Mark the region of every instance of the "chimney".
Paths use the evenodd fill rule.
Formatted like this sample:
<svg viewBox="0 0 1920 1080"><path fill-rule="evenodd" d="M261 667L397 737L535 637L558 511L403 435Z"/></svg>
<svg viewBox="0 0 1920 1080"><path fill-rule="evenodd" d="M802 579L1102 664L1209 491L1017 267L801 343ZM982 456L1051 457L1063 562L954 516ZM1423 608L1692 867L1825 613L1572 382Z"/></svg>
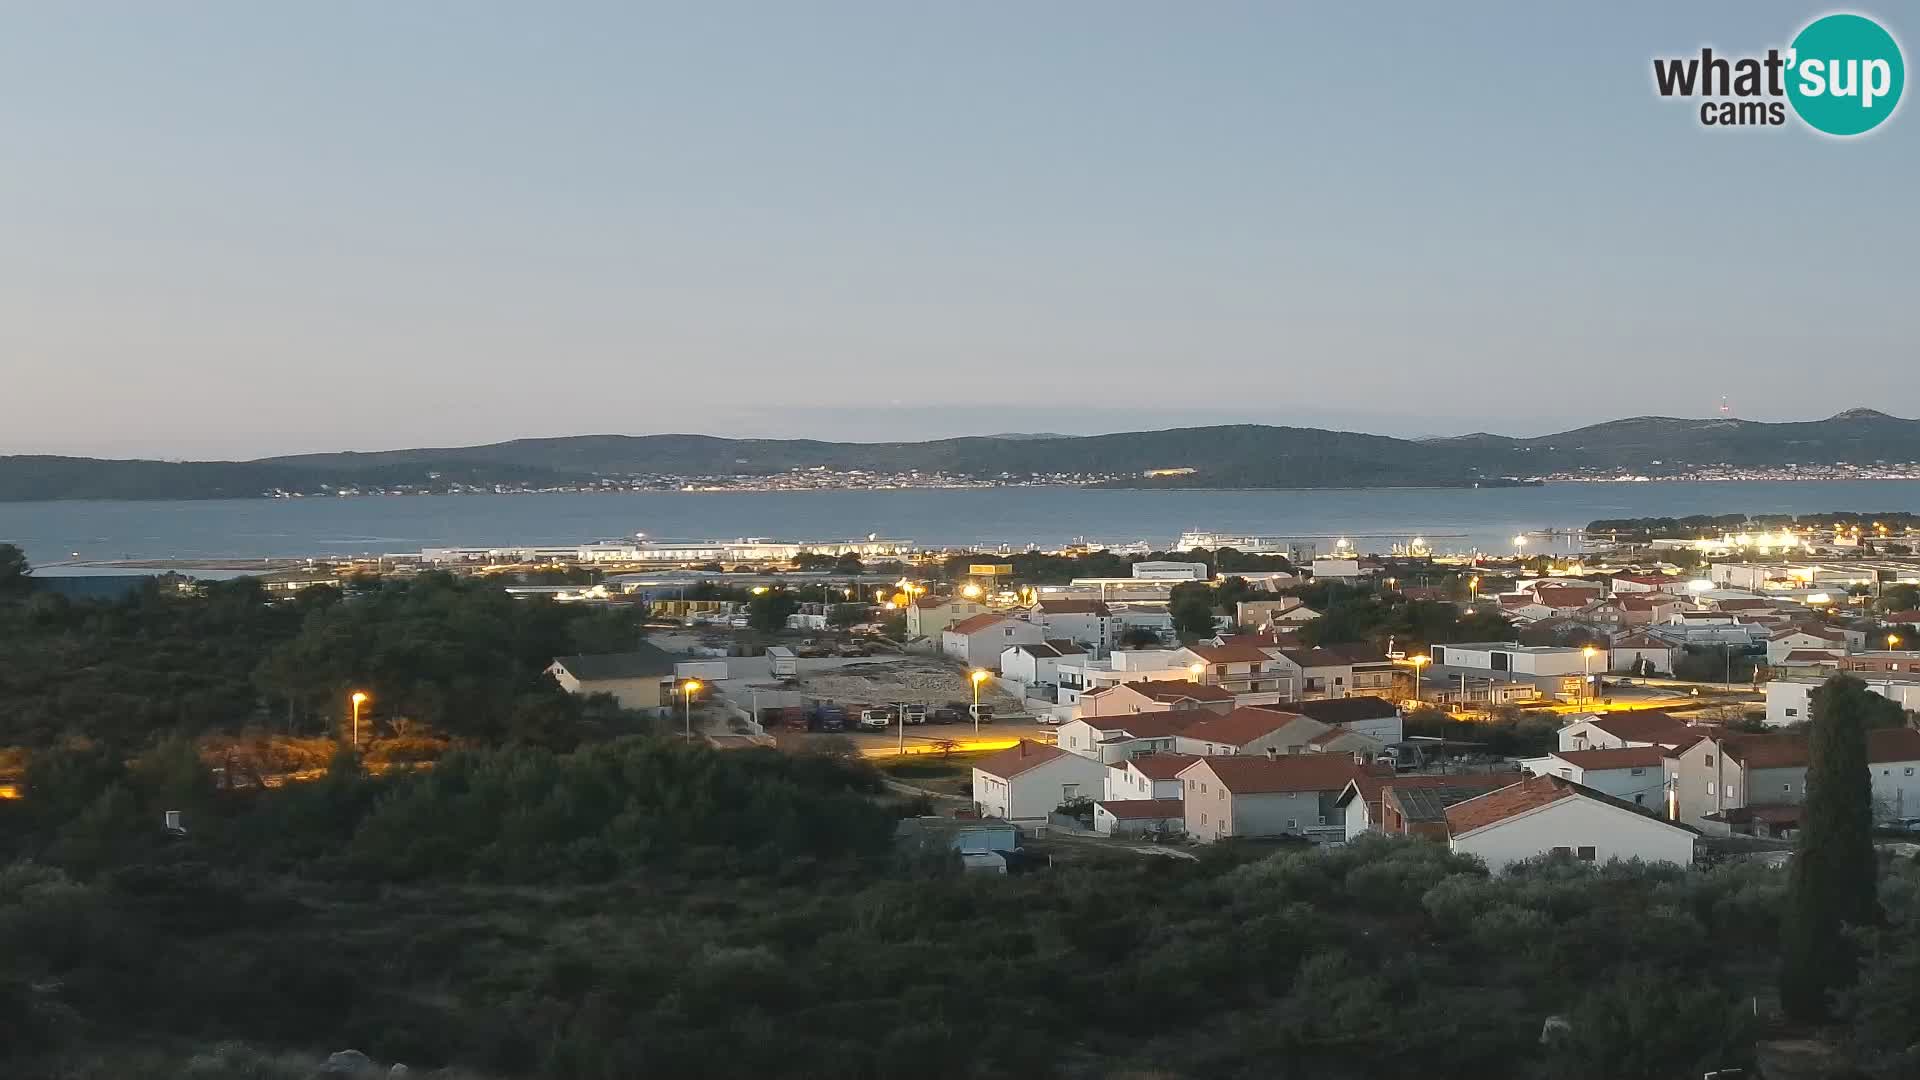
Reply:
<svg viewBox="0 0 1920 1080"><path fill-rule="evenodd" d="M1270 746L1264 749L1266 757L1270 760L1276 760L1279 755L1277 747Z"/></svg>
<svg viewBox="0 0 1920 1080"><path fill-rule="evenodd" d="M176 830L181 828L182 812L178 810L169 810L164 812L164 826L169 830Z"/></svg>

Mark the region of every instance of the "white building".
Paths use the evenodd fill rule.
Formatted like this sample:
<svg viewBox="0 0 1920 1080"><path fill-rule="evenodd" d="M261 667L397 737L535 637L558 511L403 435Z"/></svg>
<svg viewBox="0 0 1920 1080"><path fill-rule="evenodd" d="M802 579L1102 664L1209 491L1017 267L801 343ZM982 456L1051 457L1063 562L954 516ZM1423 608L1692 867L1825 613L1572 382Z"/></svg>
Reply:
<svg viewBox="0 0 1920 1080"><path fill-rule="evenodd" d="M1432 664L1540 676L1578 676L1587 672L1604 673L1610 670L1607 649L1597 649L1591 657L1580 647L1528 646L1507 642L1434 645L1430 651Z"/></svg>
<svg viewBox="0 0 1920 1080"><path fill-rule="evenodd" d="M1060 658L1056 666L1058 674L1057 703L1064 705L1075 704L1083 694L1127 682L1176 680L1185 681L1193 678L1189 668L1180 662L1180 649L1116 650L1104 659L1097 660L1088 655Z"/></svg>
<svg viewBox="0 0 1920 1080"><path fill-rule="evenodd" d="M972 796L979 815L1020 823L1038 823L1063 804L1080 799L1094 800L1103 794L1107 765L1059 748L1022 739L1017 745L978 762L973 771Z"/></svg>
<svg viewBox="0 0 1920 1080"><path fill-rule="evenodd" d="M1101 655L1113 647L1123 625L1104 602L1096 600L1046 599L1033 604L1027 620L1043 628L1045 638L1071 641Z"/></svg>
<svg viewBox="0 0 1920 1080"><path fill-rule="evenodd" d="M1178 775L1198 758L1176 753L1150 753L1135 756L1109 768L1103 798L1108 801L1170 799L1182 798L1182 784Z"/></svg>
<svg viewBox="0 0 1920 1080"><path fill-rule="evenodd" d="M1349 582L1358 581L1362 574L1359 560L1351 558L1339 558L1315 557L1310 564L1312 576L1317 582L1327 580Z"/></svg>
<svg viewBox="0 0 1920 1080"><path fill-rule="evenodd" d="M1695 831L1641 812L1628 803L1556 775L1542 775L1448 806L1445 812L1451 850L1478 857L1496 874L1519 861L1547 854L1567 854L1584 861L1603 863L1615 859L1692 865Z"/></svg>
<svg viewBox="0 0 1920 1080"><path fill-rule="evenodd" d="M1056 685L1059 679L1058 666L1063 658L1085 656L1084 650L1074 643L1065 641L1044 641L1008 646L1003 649L999 661L999 672L1003 678L1030 686L1037 685Z"/></svg>
<svg viewBox="0 0 1920 1080"><path fill-rule="evenodd" d="M1695 740L1700 734L1684 722L1660 710L1576 715L1558 730L1558 751L1572 751L1650 747L1672 748Z"/></svg>
<svg viewBox="0 0 1920 1080"><path fill-rule="evenodd" d="M1148 580L1203 581L1208 579L1208 568L1206 563L1162 560L1137 562L1132 565L1131 572L1134 578Z"/></svg>
<svg viewBox="0 0 1920 1080"><path fill-rule="evenodd" d="M1845 652L1847 645L1845 631L1822 628L1818 630L1807 627L1785 627L1769 635L1767 646L1767 660L1769 664L1780 664L1789 653L1800 650L1815 650Z"/></svg>
<svg viewBox="0 0 1920 1080"><path fill-rule="evenodd" d="M1782 726L1801 723L1811 719L1811 695L1827 680L1817 677L1789 677L1774 679L1764 684L1766 700L1766 723L1771 726ZM1904 710L1920 710L1920 677L1905 674L1876 676L1869 673L1850 673L1865 682L1868 689L1900 705Z"/></svg>
<svg viewBox="0 0 1920 1080"><path fill-rule="evenodd" d="M987 667L996 665L1003 651L1013 645L1042 643L1045 635L1040 627L1028 621L998 614L984 613L954 624L942 632L942 650L945 655L971 667Z"/></svg>
<svg viewBox="0 0 1920 1080"><path fill-rule="evenodd" d="M1664 761L1667 750L1659 745L1611 749L1567 750L1522 762L1533 775L1556 775L1655 813L1664 812L1667 777Z"/></svg>

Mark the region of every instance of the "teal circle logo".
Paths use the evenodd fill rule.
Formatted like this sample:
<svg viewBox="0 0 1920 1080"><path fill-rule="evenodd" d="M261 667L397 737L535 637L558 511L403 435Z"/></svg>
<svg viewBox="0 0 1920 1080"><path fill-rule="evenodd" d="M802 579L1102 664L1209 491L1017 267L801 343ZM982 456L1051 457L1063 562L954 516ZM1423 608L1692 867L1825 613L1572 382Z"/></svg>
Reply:
<svg viewBox="0 0 1920 1080"><path fill-rule="evenodd" d="M1868 132L1893 115L1904 87L1904 63L1897 41L1874 20L1855 14L1832 14L1816 20L1800 31L1790 46L1787 95L1795 112L1810 126L1832 136L1853 136Z"/></svg>

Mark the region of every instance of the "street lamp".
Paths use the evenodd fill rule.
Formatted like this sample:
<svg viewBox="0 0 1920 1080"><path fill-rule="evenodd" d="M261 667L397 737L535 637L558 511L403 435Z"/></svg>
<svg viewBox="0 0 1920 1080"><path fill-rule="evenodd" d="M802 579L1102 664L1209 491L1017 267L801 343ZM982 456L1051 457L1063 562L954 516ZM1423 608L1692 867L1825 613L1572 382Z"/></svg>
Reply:
<svg viewBox="0 0 1920 1080"><path fill-rule="evenodd" d="M982 588L977 584L969 582L961 588L961 594L967 599L971 600L978 599L982 594Z"/></svg>
<svg viewBox="0 0 1920 1080"><path fill-rule="evenodd" d="M1205 664L1197 662L1190 665L1188 669L1189 673L1194 677L1192 681L1199 682L1205 671Z"/></svg>
<svg viewBox="0 0 1920 1080"><path fill-rule="evenodd" d="M1524 534L1516 534L1513 538L1513 544L1517 554L1523 554L1528 541Z"/></svg>
<svg viewBox="0 0 1920 1080"><path fill-rule="evenodd" d="M370 698L368 694L362 691L354 691L350 696L352 715L352 734L353 744L357 752L359 740L358 732L360 713L363 706Z"/></svg>
<svg viewBox="0 0 1920 1080"><path fill-rule="evenodd" d="M972 685L973 697L973 708L972 712L975 736L979 735L980 711L980 687L990 676L986 670L975 668L969 674L969 679Z"/></svg>
<svg viewBox="0 0 1920 1080"><path fill-rule="evenodd" d="M1429 655L1416 655L1408 659L1414 668L1415 676L1413 687L1413 698L1417 706L1421 700L1421 678L1423 666L1431 661Z"/></svg>
<svg viewBox="0 0 1920 1080"><path fill-rule="evenodd" d="M1889 633L1886 638L1889 651L1893 651L1902 639L1896 634Z"/></svg>
<svg viewBox="0 0 1920 1080"><path fill-rule="evenodd" d="M701 688L702 684L698 679L688 679L681 685L682 693L685 723L685 737L690 743L692 734L691 727L691 705L694 694Z"/></svg>
<svg viewBox="0 0 1920 1080"><path fill-rule="evenodd" d="M1583 648L1583 680L1579 697L1579 704L1584 705L1591 681L1591 660L1597 652L1593 646L1589 645Z"/></svg>

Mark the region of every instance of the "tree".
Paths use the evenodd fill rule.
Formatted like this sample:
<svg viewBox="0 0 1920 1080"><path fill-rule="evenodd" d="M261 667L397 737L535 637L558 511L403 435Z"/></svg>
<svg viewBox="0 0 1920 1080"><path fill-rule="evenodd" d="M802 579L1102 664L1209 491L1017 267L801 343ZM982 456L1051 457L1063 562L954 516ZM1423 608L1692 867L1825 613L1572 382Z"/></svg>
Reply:
<svg viewBox="0 0 1920 1080"><path fill-rule="evenodd" d="M1674 659L1674 677L1681 680L1700 682L1747 681L1751 679L1754 667L1752 659L1742 653L1733 653L1725 646L1710 647L1689 645Z"/></svg>
<svg viewBox="0 0 1920 1080"><path fill-rule="evenodd" d="M1201 583L1182 583L1171 591L1168 609L1176 634L1186 637L1209 637L1215 634L1213 597L1211 587Z"/></svg>
<svg viewBox="0 0 1920 1080"><path fill-rule="evenodd" d="M870 613L870 608L865 604L843 603L833 605L828 611L828 623L836 627L846 628L866 620Z"/></svg>
<svg viewBox="0 0 1920 1080"><path fill-rule="evenodd" d="M1871 778L1867 759L1866 722L1874 695L1858 678L1837 674L1815 692L1805 803L1789 879L1788 899L1782 929L1781 1001L1788 1015L1803 1022L1818 1022L1829 1016L1830 996L1853 985L1858 975L1857 947L1844 928L1876 926L1880 916L1876 892L1876 858L1872 842Z"/></svg>
<svg viewBox="0 0 1920 1080"><path fill-rule="evenodd" d="M781 589L770 589L752 597L747 606L750 625L756 630L771 633L785 628L787 618L799 609L799 602L793 595Z"/></svg>
<svg viewBox="0 0 1920 1080"><path fill-rule="evenodd" d="M30 588L31 568L22 549L10 543L0 545L0 598L22 595Z"/></svg>
<svg viewBox="0 0 1920 1080"><path fill-rule="evenodd" d="M1920 586L1909 584L1890 584L1882 589L1879 606L1882 611L1893 612L1914 610L1920 606Z"/></svg>
<svg viewBox="0 0 1920 1080"><path fill-rule="evenodd" d="M1161 643L1160 635L1149 627L1141 626L1131 626L1119 634L1118 643L1122 648L1132 649L1153 648Z"/></svg>

